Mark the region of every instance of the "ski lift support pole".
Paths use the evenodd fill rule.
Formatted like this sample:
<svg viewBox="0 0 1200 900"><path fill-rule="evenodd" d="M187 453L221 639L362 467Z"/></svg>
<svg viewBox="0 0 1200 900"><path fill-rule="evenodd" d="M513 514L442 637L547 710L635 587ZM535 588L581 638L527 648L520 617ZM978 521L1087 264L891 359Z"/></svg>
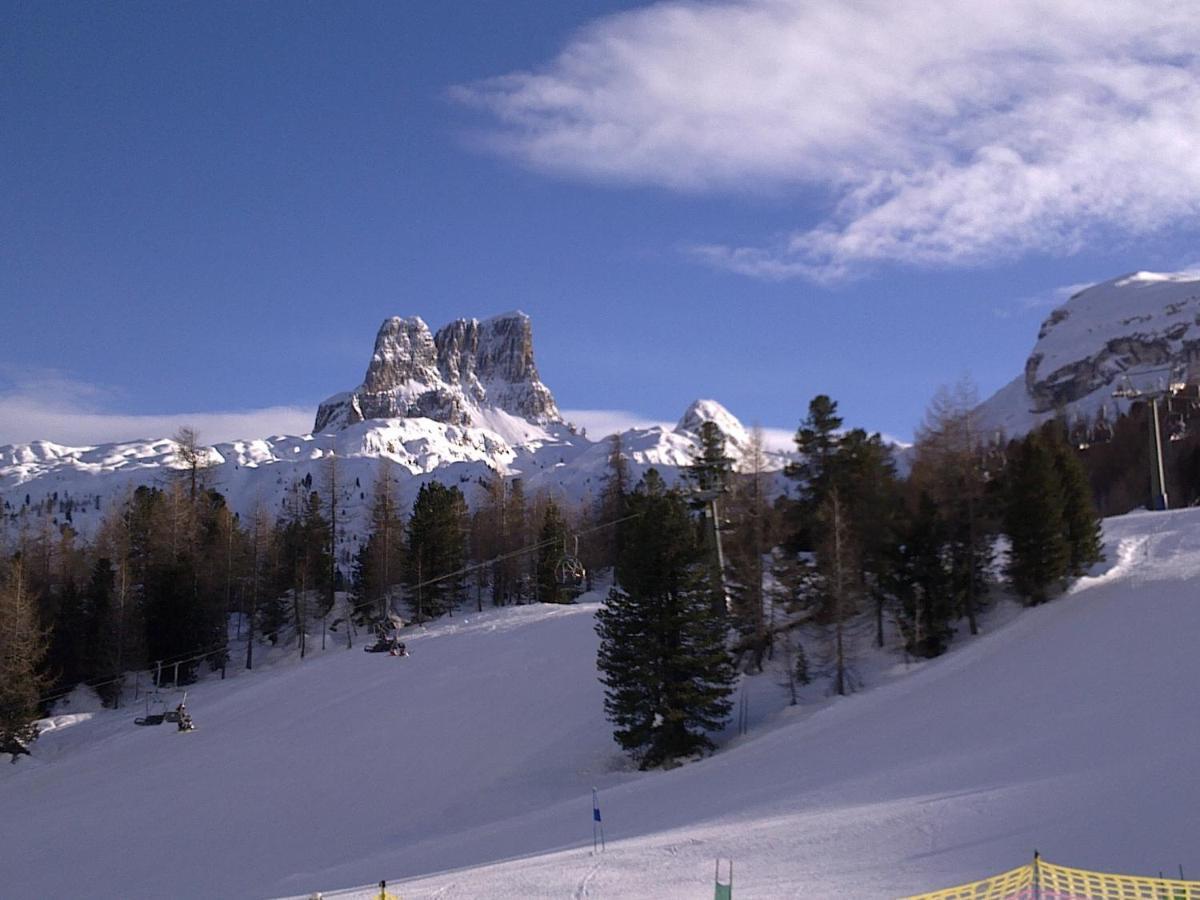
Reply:
<svg viewBox="0 0 1200 900"><path fill-rule="evenodd" d="M692 495L699 501L705 504L705 513L711 524L712 539L714 544L715 562L716 569L715 574L723 609L716 610L726 614L730 611L731 603L725 580L725 561L720 531L719 512L717 502L723 492L720 488L697 491Z"/></svg>
<svg viewBox="0 0 1200 900"><path fill-rule="evenodd" d="M1136 389L1126 380L1126 386L1113 391L1113 396L1126 399L1143 399L1149 404L1149 413L1150 489L1149 508L1158 511L1165 511L1170 507L1166 491L1158 401L1171 395L1170 383L1165 389L1148 391ZM1174 367L1166 367L1162 370L1173 370Z"/></svg>

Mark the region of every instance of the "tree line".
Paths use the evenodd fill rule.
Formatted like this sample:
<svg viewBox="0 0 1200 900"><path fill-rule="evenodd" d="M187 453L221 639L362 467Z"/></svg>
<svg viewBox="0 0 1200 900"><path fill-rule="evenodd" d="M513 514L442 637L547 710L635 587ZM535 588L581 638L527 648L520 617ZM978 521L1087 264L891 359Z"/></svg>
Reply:
<svg viewBox="0 0 1200 900"><path fill-rule="evenodd" d="M792 700L818 670L829 675L831 692L845 694L857 689L853 647L866 637L879 647L894 639L913 657L940 656L960 630L975 634L999 576L1028 605L1045 602L1101 558L1100 525L1085 465L1063 422L1053 421L1017 440L988 439L979 427L973 390L964 384L936 395L908 453L909 471L901 477L893 450L880 435L845 427L834 400L822 394L813 398L795 435L796 457L783 471L791 487L771 502L761 434L756 432L736 469L726 454L724 438L711 422L702 427L696 456L680 484L670 488L654 470L614 501L638 517L616 530L616 581L596 619L605 705L617 741L644 768L671 764L711 747L711 733L727 721L736 671L762 672L765 659L781 655ZM610 473L609 486L622 483Z"/></svg>
<svg viewBox="0 0 1200 900"><path fill-rule="evenodd" d="M303 656L314 621L342 640L398 612L418 622L473 606L569 601L575 592L556 571L577 534L588 533L577 552L589 577L611 571L613 588L599 617L601 670L618 741L646 765L661 765L708 747L708 732L726 718L735 670L762 671L766 660L783 653L791 689L826 670L837 693L854 690L853 630L869 626L881 646L889 624L910 654L926 657L944 652L960 622L973 634L988 597L997 535L1009 539L1005 570L1014 589L1030 603L1042 602L1099 556L1098 524L1086 473L1058 422L1012 443L984 439L974 419L974 398L963 391L939 393L919 431L907 477L899 477L892 449L878 435L844 427L834 400L815 396L795 435L797 456L784 472L792 487L777 498L761 432L756 429L735 468L716 425L702 425L697 455L675 487L651 470L634 486L620 436L611 437L607 470L595 495L568 510L550 496L527 497L521 480L495 473L467 487L477 492L470 507L460 486L425 481L410 509L401 509L395 466L383 459L372 488L369 528L352 559L345 555L345 514L337 500L346 492L336 456L328 457L318 476L296 481L279 510L258 509L244 521L207 482L204 450L189 429L177 435L181 468L166 484L138 487L108 510L90 542L46 516L8 536L0 571L0 737L26 739L41 699L90 683L108 705L121 702L122 675L166 661L180 685L196 679L202 666L253 665L255 647L292 639ZM825 635L818 658L798 637L801 625ZM246 657L231 661L232 638Z"/></svg>
<svg viewBox="0 0 1200 900"><path fill-rule="evenodd" d="M28 726L48 704L81 684L93 686L106 706L120 704L128 673L146 671L181 686L193 682L205 667L213 671L233 664L253 668L256 648L291 640L302 657L317 630L324 640L347 640L396 614L417 621L456 613L461 605L567 602L577 591L558 582L556 567L568 549L569 535L601 513L601 507L566 510L548 496L526 497L520 480L495 473L468 487L478 492L473 514L460 487L427 480L409 509L401 509L396 465L382 458L374 483L367 532L354 555L348 555L344 502L349 493L337 456L327 456L318 473L294 481L278 509L259 505L246 520L233 511L210 482L205 450L191 428L176 434L178 467L164 483L138 487L109 505L89 541L67 519L52 518L53 508L12 518L0 539L0 742L9 747L29 740ZM612 566L603 537L586 551L588 566Z"/></svg>

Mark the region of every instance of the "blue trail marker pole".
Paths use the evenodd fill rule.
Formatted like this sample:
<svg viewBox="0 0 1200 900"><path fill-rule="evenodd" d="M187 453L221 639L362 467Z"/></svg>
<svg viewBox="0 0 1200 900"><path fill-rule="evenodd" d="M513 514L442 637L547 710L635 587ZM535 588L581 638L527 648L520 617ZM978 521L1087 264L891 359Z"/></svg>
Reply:
<svg viewBox="0 0 1200 900"><path fill-rule="evenodd" d="M603 852L605 845L602 819L598 803L597 794L597 790L594 786L592 790L593 806L593 853L597 852L596 851L598 835L600 848Z"/></svg>

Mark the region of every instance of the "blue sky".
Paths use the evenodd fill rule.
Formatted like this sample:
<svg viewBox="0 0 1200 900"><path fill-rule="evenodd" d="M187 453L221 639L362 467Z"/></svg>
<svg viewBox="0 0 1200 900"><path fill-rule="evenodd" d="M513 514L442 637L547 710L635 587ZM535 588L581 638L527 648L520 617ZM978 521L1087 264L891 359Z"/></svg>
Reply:
<svg viewBox="0 0 1200 900"><path fill-rule="evenodd" d="M908 437L936 388L970 374L983 398L1018 374L1059 288L1142 269L1173 270L1195 263L1200 184L1200 16L1186 4L1164 2L915 2L475 2L308 4L6 3L0 13L0 306L7 338L0 362L0 443L45 437L76 443L167 434L187 420L211 440L307 429L320 399L360 383L382 318L418 314L431 325L518 308L532 315L539 369L564 411L614 410L630 420L675 420L695 397L718 398L745 422L792 431L816 392L834 396L849 423Z"/></svg>

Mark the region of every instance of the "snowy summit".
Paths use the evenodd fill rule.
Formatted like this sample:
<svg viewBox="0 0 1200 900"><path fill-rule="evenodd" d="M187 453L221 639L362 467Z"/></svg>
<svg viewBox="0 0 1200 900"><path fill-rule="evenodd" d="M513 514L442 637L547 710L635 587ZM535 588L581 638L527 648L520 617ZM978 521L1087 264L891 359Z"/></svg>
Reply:
<svg viewBox="0 0 1200 900"><path fill-rule="evenodd" d="M1036 343L1025 364L1024 373L981 405L983 426L1012 435L1022 434L1063 410L1071 418L1078 415L1095 416L1102 407L1108 409L1110 420L1121 406L1112 396L1113 390L1127 382L1137 389L1159 388L1175 376L1200 376L1200 276L1193 272L1172 273L1134 272L1090 287L1077 293L1050 314L1041 327Z"/></svg>

